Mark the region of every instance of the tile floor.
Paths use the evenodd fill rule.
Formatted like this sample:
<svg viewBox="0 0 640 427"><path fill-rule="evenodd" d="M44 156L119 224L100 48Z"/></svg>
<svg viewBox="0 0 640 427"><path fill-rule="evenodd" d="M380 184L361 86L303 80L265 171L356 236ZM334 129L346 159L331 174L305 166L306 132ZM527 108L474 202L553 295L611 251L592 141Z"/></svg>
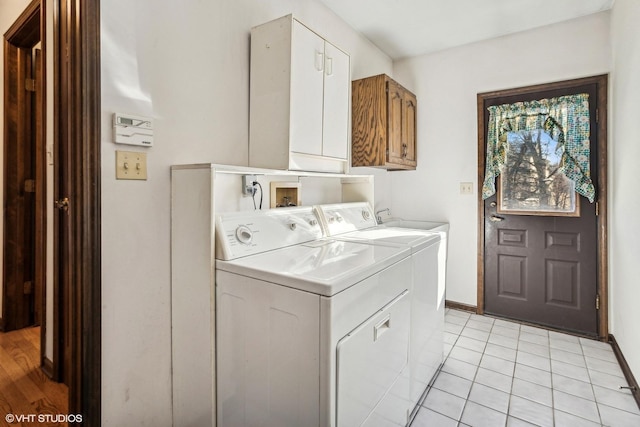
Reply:
<svg viewBox="0 0 640 427"><path fill-rule="evenodd" d="M512 427L529 426L610 426L615 427L640 426L640 411L630 392L618 388L627 384L610 345L600 342L507 321L447 308L445 316L445 363L411 427L485 426L489 427L504 426Z"/></svg>

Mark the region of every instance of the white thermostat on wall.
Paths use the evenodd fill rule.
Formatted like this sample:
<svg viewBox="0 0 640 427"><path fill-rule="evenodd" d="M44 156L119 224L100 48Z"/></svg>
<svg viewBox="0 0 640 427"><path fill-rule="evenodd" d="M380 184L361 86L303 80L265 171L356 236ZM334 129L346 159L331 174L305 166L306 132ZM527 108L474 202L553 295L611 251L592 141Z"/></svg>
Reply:
<svg viewBox="0 0 640 427"><path fill-rule="evenodd" d="M151 118L120 113L113 113L113 119L114 143L151 147L149 146L153 146L153 123Z"/></svg>

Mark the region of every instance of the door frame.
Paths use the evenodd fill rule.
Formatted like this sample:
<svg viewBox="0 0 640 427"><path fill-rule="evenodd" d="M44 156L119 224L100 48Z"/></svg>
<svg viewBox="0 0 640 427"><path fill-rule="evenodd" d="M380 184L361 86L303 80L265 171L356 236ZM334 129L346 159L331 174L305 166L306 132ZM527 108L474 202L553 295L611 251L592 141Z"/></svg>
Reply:
<svg viewBox="0 0 640 427"><path fill-rule="evenodd" d="M477 183L483 183L485 171L485 137L487 124L485 119L486 103L492 99L510 96L525 95L535 92L566 89L589 84L596 84L597 100L596 112L598 159L598 187L595 201L598 205L597 224L597 238L598 244L597 261L598 265L597 292L600 298L600 306L598 312L598 339L603 340L608 340L608 245L607 174L607 134L608 74L595 76L497 91L482 93L477 94L477 104L478 158ZM477 262L477 314L484 314L484 260L485 256L484 249L485 222L484 209L484 201L480 190L477 195L478 223Z"/></svg>
<svg viewBox="0 0 640 427"><path fill-rule="evenodd" d="M68 252L58 255L56 278L66 282L69 292L69 325L71 341L69 397L69 413L82 414L84 426L101 426L101 188L101 95L100 72L100 0L55 0L53 6L54 72L54 116L55 178L54 199L69 197L68 224Z"/></svg>

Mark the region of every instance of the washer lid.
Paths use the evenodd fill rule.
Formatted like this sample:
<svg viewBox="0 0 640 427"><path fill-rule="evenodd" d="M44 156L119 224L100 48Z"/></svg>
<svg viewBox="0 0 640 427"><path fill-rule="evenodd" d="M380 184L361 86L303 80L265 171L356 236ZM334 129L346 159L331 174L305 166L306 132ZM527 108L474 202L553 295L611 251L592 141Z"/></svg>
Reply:
<svg viewBox="0 0 640 427"><path fill-rule="evenodd" d="M407 245L411 246L414 252L440 241L441 237L440 233L423 230L412 229L397 227L391 227L379 226L372 228L346 233L338 236L335 238L356 242L381 245L398 244Z"/></svg>
<svg viewBox="0 0 640 427"><path fill-rule="evenodd" d="M319 240L311 243L288 247L260 254L229 261L216 260L216 269L222 270L326 296L332 296L410 255L410 248L406 246L402 247L382 246L334 240Z"/></svg>

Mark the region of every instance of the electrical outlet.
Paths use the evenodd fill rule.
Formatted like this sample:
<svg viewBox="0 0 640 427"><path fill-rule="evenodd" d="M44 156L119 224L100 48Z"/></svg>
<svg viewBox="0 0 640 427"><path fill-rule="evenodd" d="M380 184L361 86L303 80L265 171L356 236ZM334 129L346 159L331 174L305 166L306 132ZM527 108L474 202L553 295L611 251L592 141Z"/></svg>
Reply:
<svg viewBox="0 0 640 427"><path fill-rule="evenodd" d="M255 175L243 175L242 178L242 194L245 196L251 196L253 193L253 182L257 182L257 176Z"/></svg>
<svg viewBox="0 0 640 427"><path fill-rule="evenodd" d="M471 182L461 182L460 185L460 194L466 195L470 195L473 194L473 183Z"/></svg>

